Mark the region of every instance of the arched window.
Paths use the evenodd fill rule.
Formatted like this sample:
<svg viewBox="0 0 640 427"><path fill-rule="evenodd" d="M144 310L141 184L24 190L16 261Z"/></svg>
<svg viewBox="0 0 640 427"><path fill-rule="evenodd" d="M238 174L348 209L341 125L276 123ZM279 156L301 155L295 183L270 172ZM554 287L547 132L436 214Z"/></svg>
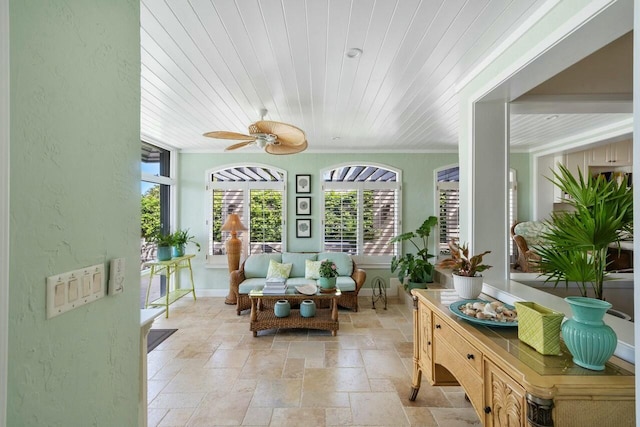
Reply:
<svg viewBox="0 0 640 427"><path fill-rule="evenodd" d="M323 243L325 251L339 251L366 257L385 257L389 258L396 254L396 245L390 245L389 240L399 233L401 172L383 165L365 164L349 164L331 167L322 172L323 184Z"/></svg>
<svg viewBox="0 0 640 427"><path fill-rule="evenodd" d="M209 233L208 259L214 260L216 256L226 255L225 244L229 233L220 230L228 215L234 213L238 215L248 230L239 233L238 237L243 240L243 251L247 254L271 252L280 252L284 251L285 233L284 221L286 213L285 196L286 171L265 165L245 165L238 166L227 166L207 171L207 195L210 208L207 215L207 222Z"/></svg>

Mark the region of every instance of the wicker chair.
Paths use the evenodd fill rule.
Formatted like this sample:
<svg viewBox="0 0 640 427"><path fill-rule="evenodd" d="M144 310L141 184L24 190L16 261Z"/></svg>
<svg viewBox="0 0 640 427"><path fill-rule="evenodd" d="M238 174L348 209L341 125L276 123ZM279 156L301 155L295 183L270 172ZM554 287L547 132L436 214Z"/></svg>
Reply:
<svg viewBox="0 0 640 427"><path fill-rule="evenodd" d="M353 261L353 272L351 276L356 285L356 290L343 292L341 296L338 300L338 305L342 307L350 309L356 312L358 311L358 294L365 282L366 278L366 274L365 270L357 268L355 261ZM249 309L252 306L248 294L239 294L239 285L245 280L244 269L244 261L239 269L230 273L230 287L231 291L236 297L237 302L236 307L237 314L240 315L242 311Z"/></svg>
<svg viewBox="0 0 640 427"><path fill-rule="evenodd" d="M538 272L539 270L537 263L540 259L540 257L531 246L532 245L543 243L540 236L546 227L543 222L537 221L528 221L530 222L515 223L511 228L511 235L517 250L517 259L513 268L518 268L523 272Z"/></svg>

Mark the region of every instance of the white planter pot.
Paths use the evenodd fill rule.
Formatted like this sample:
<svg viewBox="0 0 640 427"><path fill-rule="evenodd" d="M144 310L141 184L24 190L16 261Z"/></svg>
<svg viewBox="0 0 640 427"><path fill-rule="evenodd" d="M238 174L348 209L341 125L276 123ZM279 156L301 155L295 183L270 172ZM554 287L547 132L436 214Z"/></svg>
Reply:
<svg viewBox="0 0 640 427"><path fill-rule="evenodd" d="M463 299L477 299L482 291L483 283L482 276L466 277L468 276L459 276L453 273L453 284L457 294Z"/></svg>

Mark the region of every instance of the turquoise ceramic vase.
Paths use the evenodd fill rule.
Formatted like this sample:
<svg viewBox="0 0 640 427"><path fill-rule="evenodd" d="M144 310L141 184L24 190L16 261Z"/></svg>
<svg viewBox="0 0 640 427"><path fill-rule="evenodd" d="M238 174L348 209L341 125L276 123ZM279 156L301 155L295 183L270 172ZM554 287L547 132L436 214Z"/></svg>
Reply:
<svg viewBox="0 0 640 427"><path fill-rule="evenodd" d="M185 245L176 245L172 246L172 256L175 257L180 257L184 256L185 252Z"/></svg>
<svg viewBox="0 0 640 427"><path fill-rule="evenodd" d="M166 261L171 259L171 246L160 246L158 247L157 248L157 257L158 261Z"/></svg>
<svg viewBox="0 0 640 427"><path fill-rule="evenodd" d="M314 317L316 313L316 306L314 301L312 300L303 300L300 305L300 313L302 317L307 317L305 318Z"/></svg>
<svg viewBox="0 0 640 427"><path fill-rule="evenodd" d="M286 317L290 315L290 305L289 301L285 300L277 300L274 306L274 313L276 317Z"/></svg>
<svg viewBox="0 0 640 427"><path fill-rule="evenodd" d="M318 278L318 283L322 289L334 289L336 286L336 277L327 278L323 277Z"/></svg>
<svg viewBox="0 0 640 427"><path fill-rule="evenodd" d="M585 368L598 371L605 369L604 365L613 354L617 344L617 337L613 329L603 322L603 316L612 305L608 302L596 299L583 297L568 297L564 299L571 306L573 318L565 321L561 328L563 339L573 357L574 363Z"/></svg>

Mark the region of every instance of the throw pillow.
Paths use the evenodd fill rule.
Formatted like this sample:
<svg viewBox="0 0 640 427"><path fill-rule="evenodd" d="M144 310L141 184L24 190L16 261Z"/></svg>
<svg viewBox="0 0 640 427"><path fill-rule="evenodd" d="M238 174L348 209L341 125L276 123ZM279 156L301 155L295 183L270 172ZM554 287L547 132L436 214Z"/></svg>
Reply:
<svg viewBox="0 0 640 427"><path fill-rule="evenodd" d="M306 260L305 263L305 279L319 279L320 275L319 271L322 261L318 261Z"/></svg>
<svg viewBox="0 0 640 427"><path fill-rule="evenodd" d="M269 266L266 279L275 278L282 278L287 279L291 271L292 264L279 263L273 260L270 260Z"/></svg>

